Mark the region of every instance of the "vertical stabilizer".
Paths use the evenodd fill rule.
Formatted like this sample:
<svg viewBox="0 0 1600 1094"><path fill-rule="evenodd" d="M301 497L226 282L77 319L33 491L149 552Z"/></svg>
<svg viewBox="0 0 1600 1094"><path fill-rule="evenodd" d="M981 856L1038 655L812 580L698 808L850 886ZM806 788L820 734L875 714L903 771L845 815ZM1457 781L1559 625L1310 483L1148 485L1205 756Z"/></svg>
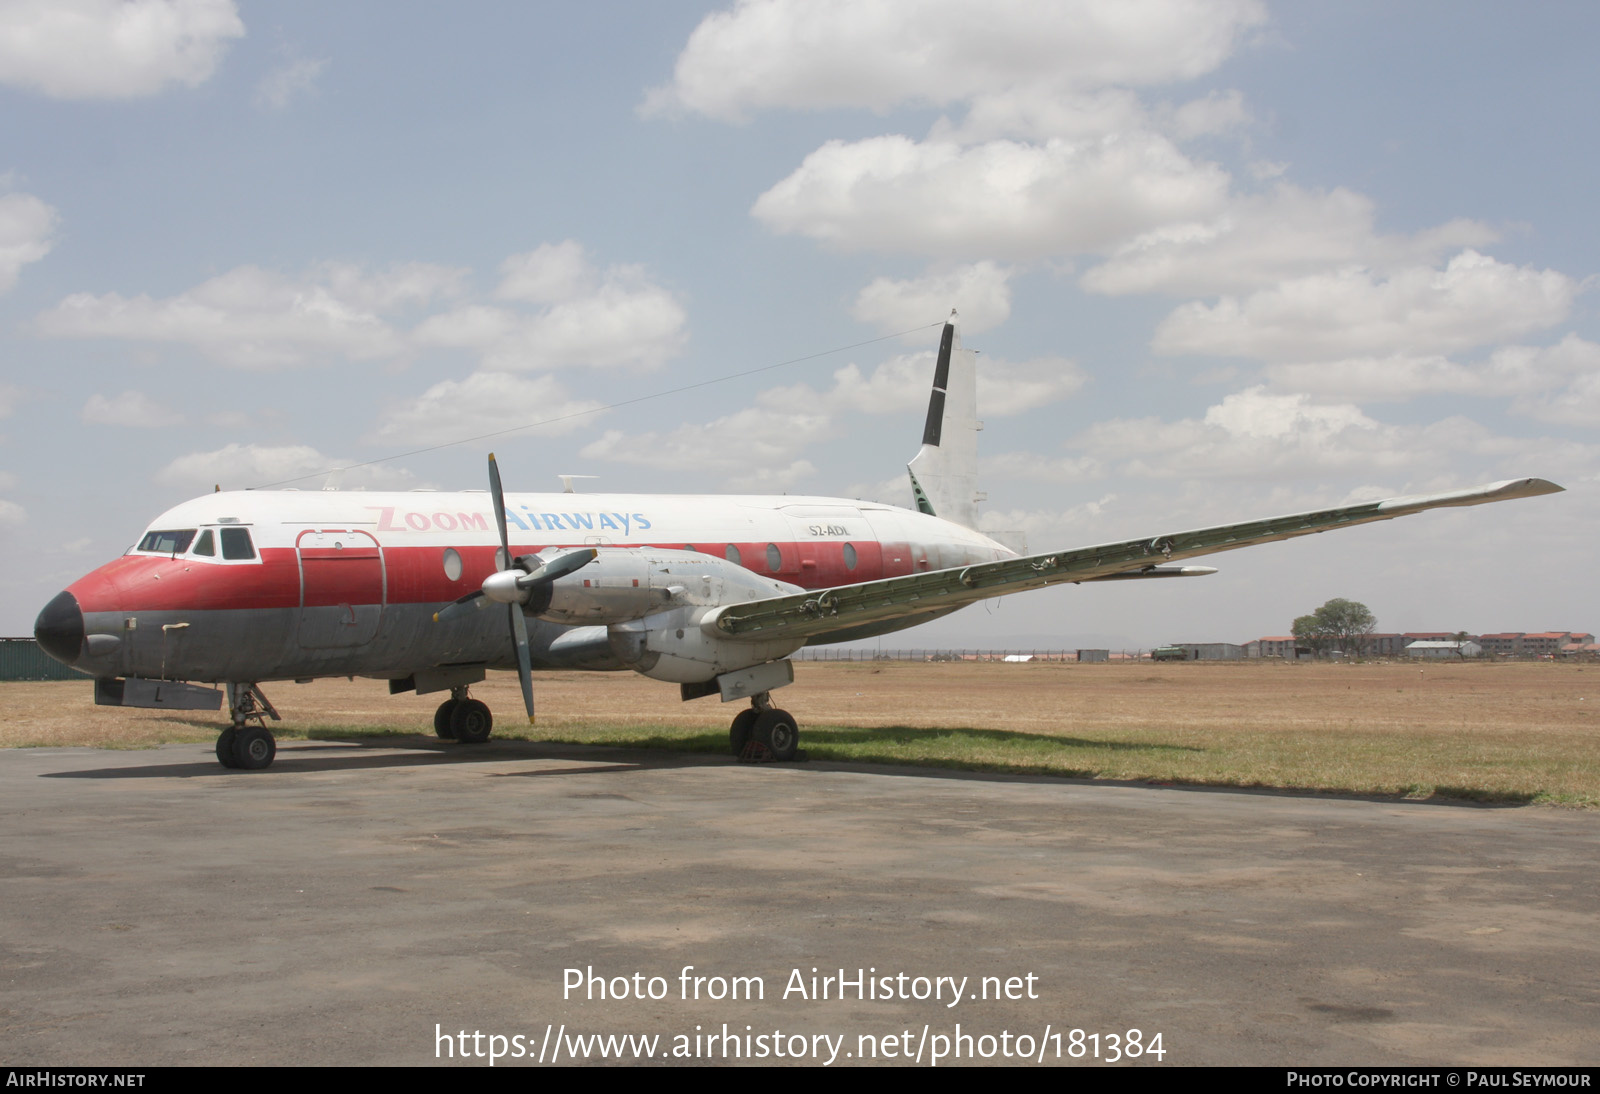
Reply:
<svg viewBox="0 0 1600 1094"><path fill-rule="evenodd" d="M961 348L957 317L955 311L943 328L921 448L908 466L917 509L974 529L977 524L977 503L983 499L977 488L977 434L982 424L976 419L976 381L975 352Z"/></svg>

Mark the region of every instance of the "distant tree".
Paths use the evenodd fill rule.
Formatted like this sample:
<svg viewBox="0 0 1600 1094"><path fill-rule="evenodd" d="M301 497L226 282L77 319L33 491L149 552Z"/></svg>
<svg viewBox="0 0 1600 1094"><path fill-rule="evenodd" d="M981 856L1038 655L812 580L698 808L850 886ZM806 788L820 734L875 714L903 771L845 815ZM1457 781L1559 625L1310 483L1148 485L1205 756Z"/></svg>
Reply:
<svg viewBox="0 0 1600 1094"><path fill-rule="evenodd" d="M1321 653L1325 649L1326 637L1320 632L1318 622L1315 615L1305 615L1295 619L1290 632L1296 640L1296 645Z"/></svg>
<svg viewBox="0 0 1600 1094"><path fill-rule="evenodd" d="M1292 632L1297 641L1319 652L1338 650L1348 655L1359 655L1364 652L1377 625L1377 620L1367 607L1361 603L1335 597L1310 615L1298 617L1293 623Z"/></svg>

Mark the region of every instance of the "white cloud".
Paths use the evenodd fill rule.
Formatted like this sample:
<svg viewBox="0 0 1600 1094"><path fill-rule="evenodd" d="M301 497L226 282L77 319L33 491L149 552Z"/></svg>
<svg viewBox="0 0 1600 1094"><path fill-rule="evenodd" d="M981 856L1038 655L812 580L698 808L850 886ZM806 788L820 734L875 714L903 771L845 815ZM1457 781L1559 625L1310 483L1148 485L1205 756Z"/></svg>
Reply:
<svg viewBox="0 0 1600 1094"><path fill-rule="evenodd" d="M1092 530L1119 498L1112 493L1062 510L992 509L979 514L979 529L989 533L1001 532L1022 533L1030 550L1035 551L1074 547L1092 542L1097 538Z"/></svg>
<svg viewBox="0 0 1600 1094"><path fill-rule="evenodd" d="M1522 465L1535 441L1498 435L1463 417L1450 417L1433 423L1395 425L1376 421L1351 404L1318 404L1305 394L1273 394L1259 386L1229 395L1196 420L1118 419L1098 423L1071 441L1070 446L1104 462L1108 474L1139 478L1202 480L1223 478L1268 480L1301 477L1324 480L1331 476L1384 475L1406 481L1455 479L1467 462L1504 467L1505 476L1529 473ZM1583 445L1592 460L1600 449ZM1536 442L1541 451L1550 445Z"/></svg>
<svg viewBox="0 0 1600 1094"><path fill-rule="evenodd" d="M1270 193L1235 196L1221 213L1208 220L1166 224L1120 245L1107 261L1086 271L1081 280L1084 289L1107 294L1162 292L1183 295L1249 291L1278 281L1347 266L1388 268L1434 262L1450 251L1494 241L1494 230L1474 221L1458 220L1412 236L1380 236L1375 229L1374 205L1369 198L1345 189L1315 191L1280 182Z"/></svg>
<svg viewBox="0 0 1600 1094"><path fill-rule="evenodd" d="M835 425L829 415L752 406L702 425L688 424L669 432L627 433L612 429L579 451L582 458L656 467L665 466L712 477L726 489L763 493L784 491L814 474L815 466L797 455L808 446L832 434ZM738 443L707 443L707 437L734 438Z"/></svg>
<svg viewBox="0 0 1600 1094"><path fill-rule="evenodd" d="M1007 138L1041 141L1052 138L1093 139L1115 133L1155 128L1155 120L1136 93L1119 87L1089 92L1057 91L1037 86L1021 86L984 94L972 100L966 114L957 120L942 116L930 127L929 141L967 145Z"/></svg>
<svg viewBox="0 0 1600 1094"><path fill-rule="evenodd" d="M767 108L863 108L881 111L905 104L945 105L1032 84L1062 90L1145 85L1194 78L1212 70L1232 52L1241 34L1265 20L1264 8L1253 0L1013 0L1000 6L963 0L742 0L734 10L710 15L696 28L678 59L671 84L650 91L642 108L646 114L690 111L733 122Z"/></svg>
<svg viewBox="0 0 1600 1094"><path fill-rule="evenodd" d="M1577 385L1600 374L1600 346L1570 334L1557 345L1545 347L1507 346L1498 348L1483 362L1461 364L1439 355L1413 357L1400 354L1304 364L1271 365L1266 372L1274 388L1300 392L1324 398L1343 398L1362 401L1398 401L1433 393L1487 397L1519 396L1518 407L1532 414L1533 396L1569 384Z"/></svg>
<svg viewBox="0 0 1600 1094"><path fill-rule="evenodd" d="M926 407L934 369L933 352L898 355L878 365L869 376L854 362L834 371L832 387L820 391L805 383L769 389L757 396L753 405L710 422L684 425L673 431L635 435L612 430L580 451L583 457L652 466L672 466L703 472L728 489L771 492L789 489L816 472L812 463L803 456L809 448L844 433L850 414L918 414ZM1082 386L1086 377L1074 363L1060 358L1043 358L1015 364L985 356L980 359L978 398L980 417L994 418L1027 412L1065 397ZM886 497L884 483L851 486L851 496ZM737 438L736 442L707 444L707 438ZM892 485L890 495L899 496L906 490Z"/></svg>
<svg viewBox="0 0 1600 1094"><path fill-rule="evenodd" d="M143 428L157 428L179 424L184 420L182 415L157 403L144 393L130 389L112 397L96 394L90 396L81 413L82 420L88 425L107 425Z"/></svg>
<svg viewBox="0 0 1600 1094"><path fill-rule="evenodd" d="M26 510L22 506L0 497L0 527L16 527L26 522L27 518Z"/></svg>
<svg viewBox="0 0 1600 1094"><path fill-rule="evenodd" d="M1555 271L1511 266L1469 250L1454 257L1445 268L1407 267L1379 280L1370 270L1355 267L1289 280L1242 298L1224 297L1213 305L1196 302L1177 307L1158 327L1152 344L1159 353L1256 357L1267 361L1306 362L1387 353L1418 355L1445 353L1512 338L1562 321L1579 286L1571 279Z"/></svg>
<svg viewBox="0 0 1600 1094"><path fill-rule="evenodd" d="M1094 455L1075 457L1058 457L1042 456L1034 453L1013 451L984 456L980 462L981 473L980 480L989 482L1044 481L1060 486L1090 481L1104 477L1107 469L1104 461Z"/></svg>
<svg viewBox="0 0 1600 1094"><path fill-rule="evenodd" d="M58 220L56 210L32 195L22 193L0 194L0 293L7 292L15 286L22 266L43 258L52 248L51 238Z"/></svg>
<svg viewBox="0 0 1600 1094"><path fill-rule="evenodd" d="M365 360L399 356L407 349L407 340L384 317L457 292L465 271L418 263L401 264L373 274L351 265L328 263L297 279L249 265L240 267L164 301L142 296L74 294L36 319L37 328L46 336L74 338L112 338L188 344L218 362L245 368L270 368L297 365L325 357Z"/></svg>
<svg viewBox="0 0 1600 1094"><path fill-rule="evenodd" d="M855 142L829 141L806 158L799 168L759 197L751 213L774 231L807 236L839 249L876 249L953 258L1029 258L1105 249L1161 225L1207 217L1223 207L1229 177L1216 165L1192 162L1164 137L1138 132L1084 141L1052 140L1040 146L999 140L968 148L949 142L916 142L904 136L883 136Z"/></svg>
<svg viewBox="0 0 1600 1094"><path fill-rule="evenodd" d="M854 412L877 414L915 412L927 406L936 358L933 350L895 356L879 364L868 377L854 362L835 370L832 387L822 392L804 384L771 389L758 396L757 404L776 410L800 405L832 413ZM1016 363L982 354L978 363L977 400L980 418L1013 416L1055 402L1081 389L1087 378L1077 364L1062 358L1042 358Z"/></svg>
<svg viewBox="0 0 1600 1094"><path fill-rule="evenodd" d="M7 417L14 412L16 406L21 400L23 396L22 390L14 385L0 384L0 418Z"/></svg>
<svg viewBox="0 0 1600 1094"><path fill-rule="evenodd" d="M502 300L539 306L535 311L472 304L428 319L413 332L418 343L474 348L483 354L483 367L509 372L576 366L655 368L681 351L687 339L685 310L672 293L651 281L641 266L620 264L596 271L577 242L567 241L509 257L501 266L503 278L494 296Z"/></svg>
<svg viewBox="0 0 1600 1094"><path fill-rule="evenodd" d="M495 294L500 299L527 301L540 304L550 304L580 296L592 291L597 281L597 275L580 244L570 239L556 244L544 243L533 251L509 257L501 265L503 279Z"/></svg>
<svg viewBox="0 0 1600 1094"><path fill-rule="evenodd" d="M212 75L230 39L242 37L246 31L232 0L12 0L0 7L0 82L64 99L122 98L156 94L172 82L197 87Z"/></svg>
<svg viewBox="0 0 1600 1094"><path fill-rule="evenodd" d="M285 109L295 100L314 93L316 81L329 63L327 59L300 58L288 62L268 73L257 85L253 99L255 105L262 110L280 111Z"/></svg>
<svg viewBox="0 0 1600 1094"><path fill-rule="evenodd" d="M591 413L603 405L597 401L571 398L557 381L549 377L528 378L501 372L478 372L461 381L445 381L431 387L420 396L388 411L368 440L379 443L421 445L450 442L543 421L562 419L528 433L544 436L562 435L592 421Z"/></svg>
<svg viewBox="0 0 1600 1094"><path fill-rule="evenodd" d="M1517 398L1513 403L1513 411L1548 422L1591 427L1600 426L1600 345L1569 335L1558 346L1534 350L1523 347L1512 347L1501 352L1511 360L1503 371L1522 374L1547 381L1543 384L1530 382L1517 389ZM1538 388L1552 386L1547 382L1553 377L1572 378L1563 390L1541 394Z"/></svg>
<svg viewBox="0 0 1600 1094"><path fill-rule="evenodd" d="M881 276L861 290L852 309L855 318L889 333L940 320L954 307L959 313L963 332L979 332L997 326L1009 317L1011 304L1009 281L1012 271L989 260L934 272L914 280L896 280ZM918 331L917 338L925 337L925 332Z"/></svg>
<svg viewBox="0 0 1600 1094"><path fill-rule="evenodd" d="M364 487L402 489L417 485L410 472L381 465L354 467L344 471L334 471L355 462L327 456L307 445L272 446L232 443L216 450L192 453L173 460L157 476L157 481L168 485L206 490L219 483L224 489L239 489L284 483L306 489L316 489L329 484L345 488Z"/></svg>
<svg viewBox="0 0 1600 1094"><path fill-rule="evenodd" d="M1213 92L1202 98L1190 101L1168 111L1168 119L1164 127L1180 140L1225 133L1246 126L1252 119L1241 93L1235 90Z"/></svg>

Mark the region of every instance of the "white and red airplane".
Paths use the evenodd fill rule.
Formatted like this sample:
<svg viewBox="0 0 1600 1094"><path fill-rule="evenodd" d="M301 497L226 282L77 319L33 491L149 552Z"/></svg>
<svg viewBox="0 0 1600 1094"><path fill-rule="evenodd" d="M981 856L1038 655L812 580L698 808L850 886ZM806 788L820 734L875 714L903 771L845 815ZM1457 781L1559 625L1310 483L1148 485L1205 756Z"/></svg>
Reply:
<svg viewBox="0 0 1600 1094"><path fill-rule="evenodd" d="M1059 583L1210 574L1210 567L1169 565L1189 558L1450 506L1462 506L1556 492L1553 482L1530 479L1024 556L977 531L975 355L961 349L953 315L943 330L922 446L909 468L919 511L834 497L504 494L492 454L489 493L222 491L184 503L159 516L130 551L69 586L40 612L34 634L48 654L95 677L97 703L214 711L227 699L231 723L218 737L216 756L226 767L265 769L275 757L275 741L264 722L278 717L258 685L266 681L356 675L389 680L391 692L450 692L434 716L438 736L470 744L490 737L492 714L467 691L492 668L517 668L531 723L534 669L625 670L679 684L683 700L713 695L750 704L732 720L731 746L743 759L793 759L800 737L794 718L771 705L770 693L794 680L789 656L804 646L857 640L908 628L985 599Z"/></svg>

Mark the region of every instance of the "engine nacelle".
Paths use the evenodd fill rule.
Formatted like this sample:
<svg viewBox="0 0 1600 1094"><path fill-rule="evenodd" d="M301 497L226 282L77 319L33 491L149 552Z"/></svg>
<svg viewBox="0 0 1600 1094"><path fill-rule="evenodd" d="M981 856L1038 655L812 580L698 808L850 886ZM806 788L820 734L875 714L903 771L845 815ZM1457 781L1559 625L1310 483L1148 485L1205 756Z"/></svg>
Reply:
<svg viewBox="0 0 1600 1094"><path fill-rule="evenodd" d="M704 683L721 675L788 656L806 644L802 637L756 640L730 639L702 626L703 622L717 613L717 604L673 609L639 619L616 624L608 627L611 649L624 665L652 679L680 683Z"/></svg>
<svg viewBox="0 0 1600 1094"><path fill-rule="evenodd" d="M650 548L601 548L592 563L534 590L524 610L546 621L575 626L625 623L675 609L711 607L803 591L796 586L759 575L718 557L694 552Z"/></svg>

